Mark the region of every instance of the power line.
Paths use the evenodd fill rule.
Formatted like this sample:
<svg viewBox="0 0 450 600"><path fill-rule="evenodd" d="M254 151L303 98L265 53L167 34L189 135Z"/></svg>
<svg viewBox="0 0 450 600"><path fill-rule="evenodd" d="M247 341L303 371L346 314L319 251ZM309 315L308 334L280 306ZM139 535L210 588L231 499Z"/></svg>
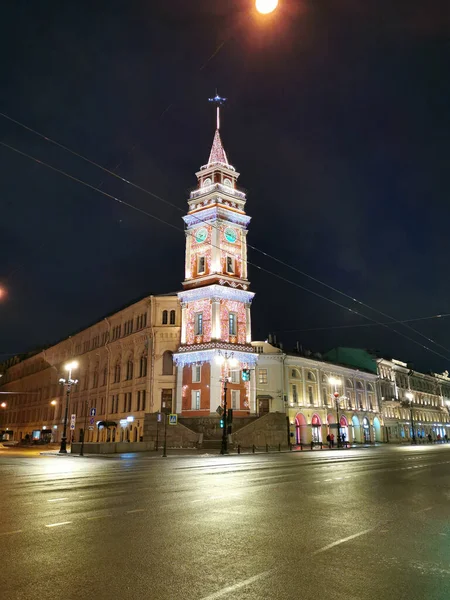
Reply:
<svg viewBox="0 0 450 600"><path fill-rule="evenodd" d="M378 323L361 323L363 324L343 325L311 328L301 329L274 329L273 331L276 333L283 333L302 332L315 331L337 329L342 329L364 327L370 327L378 325ZM381 323L381 325L387 325L391 324L396 323L402 324L412 322L428 320L440 318L445 318L450 316L450 313L446 313L444 314L439 314L425 317L408 319L404 320L390 321L385 323Z"/></svg>
<svg viewBox="0 0 450 600"><path fill-rule="evenodd" d="M278 263L327 288L334 292L343 296L355 303L391 320L392 323L399 323L424 339L450 353L450 349L437 342L414 328L408 324L408 320L402 321L396 319L390 315L373 307L330 285L286 262L248 243L247 247ZM127 184L169 206L176 209L184 214L184 210L171 202L133 182L104 167L98 163L90 159L66 146L11 117L5 114L0 112L0 116L18 125L86 162L96 167ZM199 217L195 216L198 223L206 223L208 219L203 219Z"/></svg>
<svg viewBox="0 0 450 600"><path fill-rule="evenodd" d="M0 141L0 145L5 147L12 151L29 159L89 188L96 191L109 198L119 203L137 211L166 225L176 230L185 232L188 235L194 237L192 233L186 232L181 228L155 215L102 190L68 173L34 157L4 142ZM258 269L298 288L308 292L345 310L364 318L393 331L402 337L446 360L450 360L449 356L445 356L408 336L394 329L387 324L382 323L355 310L305 287L277 273L271 271L247 260L248 264ZM220 249L220 247L210 243L210 246Z"/></svg>

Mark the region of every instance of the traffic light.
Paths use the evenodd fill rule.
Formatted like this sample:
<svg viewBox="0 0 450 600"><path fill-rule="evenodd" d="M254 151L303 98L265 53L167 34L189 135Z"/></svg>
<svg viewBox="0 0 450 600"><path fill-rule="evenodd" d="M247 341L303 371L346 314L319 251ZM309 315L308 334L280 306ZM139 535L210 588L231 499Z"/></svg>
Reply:
<svg viewBox="0 0 450 600"><path fill-rule="evenodd" d="M229 425L232 424L233 418L233 409L228 409L227 417L227 421Z"/></svg>
<svg viewBox="0 0 450 600"><path fill-rule="evenodd" d="M246 368L244 369L242 369L242 381L246 382L249 381L250 381L250 369Z"/></svg>
<svg viewBox="0 0 450 600"><path fill-rule="evenodd" d="M224 420L222 417L220 420L220 428L223 428L224 426Z"/></svg>

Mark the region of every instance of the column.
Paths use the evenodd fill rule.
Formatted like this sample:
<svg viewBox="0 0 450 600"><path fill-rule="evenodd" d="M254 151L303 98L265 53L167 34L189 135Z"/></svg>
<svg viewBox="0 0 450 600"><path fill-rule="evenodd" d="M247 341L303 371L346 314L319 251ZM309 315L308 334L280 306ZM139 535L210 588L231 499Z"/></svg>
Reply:
<svg viewBox="0 0 450 600"><path fill-rule="evenodd" d="M175 401L176 411L177 415L182 413L182 394L183 390L182 387L183 375L183 371L184 367L180 365L175 368L177 373L176 378L176 396Z"/></svg>
<svg viewBox="0 0 450 600"><path fill-rule="evenodd" d="M186 232L186 241L185 272L185 276L186 280L192 279L191 264L191 255L192 235L194 235L193 229Z"/></svg>
<svg viewBox="0 0 450 600"><path fill-rule="evenodd" d="M217 364L213 357L210 364L210 413L212 414L216 413L216 410L219 405L221 405L222 400L221 395L221 381L222 370L221 365Z"/></svg>
<svg viewBox="0 0 450 600"><path fill-rule="evenodd" d="M217 298L212 298L212 317L211 336L213 340L221 338L220 323L220 300Z"/></svg>
<svg viewBox="0 0 450 600"><path fill-rule="evenodd" d="M246 304L245 310L246 312L246 342L249 343L251 342L251 317L250 304Z"/></svg>
<svg viewBox="0 0 450 600"><path fill-rule="evenodd" d="M219 222L216 222L214 227L212 227L211 232L211 241L212 239L211 248L211 273L222 273L221 263L220 236L220 231L221 231Z"/></svg>
<svg viewBox="0 0 450 600"><path fill-rule="evenodd" d="M249 403L250 413L254 415L257 413L256 400L256 365L250 369L250 374L249 397Z"/></svg>
<svg viewBox="0 0 450 600"><path fill-rule="evenodd" d="M186 320L187 318L187 308L186 303L182 303L181 308L181 345L186 344L187 333L187 324Z"/></svg>

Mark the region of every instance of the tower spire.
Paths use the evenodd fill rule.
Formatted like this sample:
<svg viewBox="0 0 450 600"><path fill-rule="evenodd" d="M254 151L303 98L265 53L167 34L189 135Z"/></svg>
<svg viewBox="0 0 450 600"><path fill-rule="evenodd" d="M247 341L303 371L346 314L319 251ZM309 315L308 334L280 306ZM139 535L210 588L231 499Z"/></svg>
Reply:
<svg viewBox="0 0 450 600"><path fill-rule="evenodd" d="M229 165L227 157L224 149L222 143L219 131L220 129L220 108L225 102L227 98L220 97L216 89L215 97L207 99L216 105L216 130L208 162L208 165L219 163Z"/></svg>

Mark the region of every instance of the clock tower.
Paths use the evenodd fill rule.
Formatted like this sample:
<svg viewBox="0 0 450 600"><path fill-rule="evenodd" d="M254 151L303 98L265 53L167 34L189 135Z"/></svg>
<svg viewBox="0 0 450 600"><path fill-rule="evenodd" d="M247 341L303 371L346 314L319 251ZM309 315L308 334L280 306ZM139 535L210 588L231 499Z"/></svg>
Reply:
<svg viewBox="0 0 450 600"><path fill-rule="evenodd" d="M223 146L219 130L219 105L217 109L217 125L208 162L196 174L198 183L196 189L190 193L188 213L183 217L186 227L185 278L182 291L178 294L182 310L181 345L174 357L177 367L177 413L186 416L200 417L215 414L218 407L223 404L224 383L227 379L227 408L233 408L235 417L256 414L256 392L253 374L248 382L242 376L242 369L254 368L257 358L251 343L251 322L250 309L254 294L250 291L247 270L247 228L251 218L245 214L246 194L236 186L239 174L229 162ZM218 104L221 99L216 96L213 100Z"/></svg>

